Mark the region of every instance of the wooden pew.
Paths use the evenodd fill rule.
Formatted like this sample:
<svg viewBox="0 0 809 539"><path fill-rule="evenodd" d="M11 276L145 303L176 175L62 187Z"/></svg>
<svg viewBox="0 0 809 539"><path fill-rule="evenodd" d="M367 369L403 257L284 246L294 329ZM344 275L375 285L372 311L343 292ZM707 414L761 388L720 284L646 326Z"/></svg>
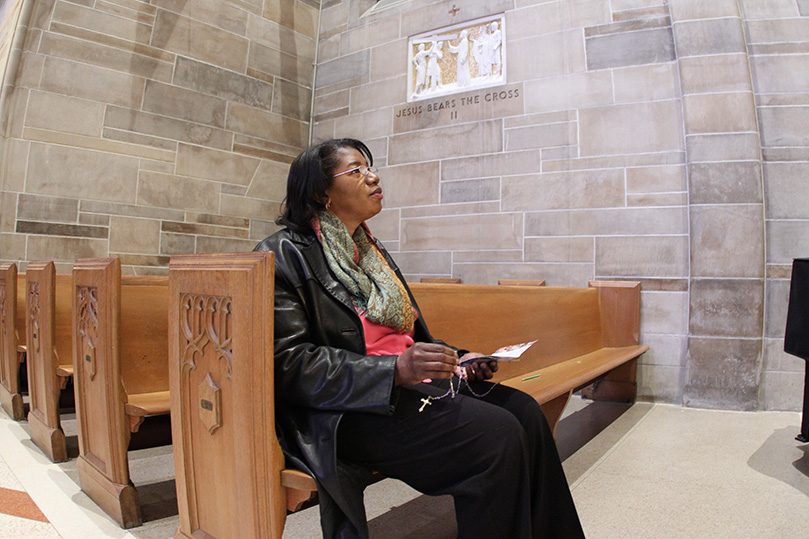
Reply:
<svg viewBox="0 0 809 539"><path fill-rule="evenodd" d="M410 287L433 336L451 344L483 353L490 353L505 345L538 340L516 363L501 362L494 380L522 390L535 397L541 405L553 430L573 392L596 381L600 382L589 398L633 402L636 394L636 359L650 347L639 344L640 284L636 282L591 281L589 288L570 288L525 286L451 285L414 283Z"/></svg>
<svg viewBox="0 0 809 539"><path fill-rule="evenodd" d="M115 258L76 260L73 271L73 344L74 378L79 446L78 468L81 489L124 529L142 524L142 515L137 490L130 480L127 451L132 433L136 432L146 417L168 414L170 409L168 370L167 322L168 280L166 276L142 277L121 275L120 259Z"/></svg>
<svg viewBox="0 0 809 539"><path fill-rule="evenodd" d="M0 264L0 404L12 419L19 421L25 418L20 383L20 370L25 357L25 274L18 274L16 263L7 264Z"/></svg>
<svg viewBox="0 0 809 539"><path fill-rule="evenodd" d="M544 279L539 280L529 279L498 279L498 285L511 286L545 286L546 282Z"/></svg>
<svg viewBox="0 0 809 539"><path fill-rule="evenodd" d="M275 435L273 348L274 282L274 254L269 252L172 256L169 271L169 326L172 426L180 525L174 537L241 538L281 538L288 507L293 509L317 487L312 477L298 471L284 469L284 457Z"/></svg>
<svg viewBox="0 0 809 539"><path fill-rule="evenodd" d="M459 278L452 278L430 277L422 277L420 280L421 283L431 283L454 284L461 284L462 280Z"/></svg>
<svg viewBox="0 0 809 539"><path fill-rule="evenodd" d="M29 405L28 421L31 438L40 449L54 462L62 462L68 459L64 433L61 427L59 408L60 396L73 372L72 325L72 277L68 275L56 275L54 262L32 262L27 265L26 280L26 320Z"/></svg>

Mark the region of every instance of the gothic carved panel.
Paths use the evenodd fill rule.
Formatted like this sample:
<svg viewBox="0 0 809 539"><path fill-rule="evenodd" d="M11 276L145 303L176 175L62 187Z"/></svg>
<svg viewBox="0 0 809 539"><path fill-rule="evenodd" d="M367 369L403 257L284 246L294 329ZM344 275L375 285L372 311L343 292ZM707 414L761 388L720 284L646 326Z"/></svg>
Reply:
<svg viewBox="0 0 809 539"><path fill-rule="evenodd" d="M78 329L80 341L81 358L83 362L84 369L89 379L93 380L96 373L96 348L98 340L98 291L97 287L80 286L77 289L77 295L78 303L77 307L78 319Z"/></svg>
<svg viewBox="0 0 809 539"><path fill-rule="evenodd" d="M204 355L208 346L212 347L218 359L226 362L228 379L232 377L232 344L231 325L232 303L230 297L183 294L181 298L181 319L180 323L185 339L183 347L182 362L183 368L196 368L195 355Z"/></svg>

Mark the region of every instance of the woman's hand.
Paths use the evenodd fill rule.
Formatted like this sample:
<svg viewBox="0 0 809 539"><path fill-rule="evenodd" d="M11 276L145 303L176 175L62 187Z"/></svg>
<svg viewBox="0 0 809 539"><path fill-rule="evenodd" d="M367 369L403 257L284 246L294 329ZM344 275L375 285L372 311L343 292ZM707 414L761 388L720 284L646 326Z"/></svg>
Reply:
<svg viewBox="0 0 809 539"><path fill-rule="evenodd" d="M479 381L488 380L492 378L494 374L498 369L498 362L494 360L489 361L473 361L464 366L458 368L459 370L463 369L466 373L465 376L468 381ZM471 352L464 355L460 360L467 360L482 356L480 353ZM460 371L457 375L461 376Z"/></svg>
<svg viewBox="0 0 809 539"><path fill-rule="evenodd" d="M440 344L417 342L398 357L395 366L395 385L414 385L428 379L446 379L451 377L456 367L458 360L456 352L452 349Z"/></svg>

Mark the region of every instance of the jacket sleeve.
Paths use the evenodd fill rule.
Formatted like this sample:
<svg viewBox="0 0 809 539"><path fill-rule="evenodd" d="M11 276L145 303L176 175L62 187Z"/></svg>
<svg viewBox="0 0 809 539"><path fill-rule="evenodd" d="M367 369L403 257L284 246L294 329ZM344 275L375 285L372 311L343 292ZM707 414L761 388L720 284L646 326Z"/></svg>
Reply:
<svg viewBox="0 0 809 539"><path fill-rule="evenodd" d="M276 257L275 300L275 380L277 394L291 404L324 410L339 411L351 410L390 414L395 400L394 379L396 356L368 356L363 353L365 349L359 319L337 300L327 293L315 279L305 278L308 268L302 267L306 262L298 252L288 252Z"/></svg>

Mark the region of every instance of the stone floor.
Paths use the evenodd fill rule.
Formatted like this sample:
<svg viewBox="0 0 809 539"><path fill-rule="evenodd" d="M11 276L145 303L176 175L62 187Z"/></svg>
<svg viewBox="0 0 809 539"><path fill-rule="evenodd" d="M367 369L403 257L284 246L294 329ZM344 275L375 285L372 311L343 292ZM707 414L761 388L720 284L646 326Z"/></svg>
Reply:
<svg viewBox="0 0 809 539"><path fill-rule="evenodd" d="M766 412L750 413L704 410L641 402L632 406L585 402L574 398L557 430L558 446L587 538L758 538L806 537L809 511L809 445L795 441L801 415L791 412ZM145 525L126 531L120 529L78 488L75 457L63 464L51 464L29 439L26 422L15 423L0 411L0 538L171 538L178 523L170 446L130 452L132 477L144 505ZM456 533L451 499L424 497L400 482L388 479L368 487L366 503L372 537L389 539L452 538ZM320 537L317 506L289 516L284 536L288 538ZM65 415L63 422L73 458L77 452L74 418Z"/></svg>

